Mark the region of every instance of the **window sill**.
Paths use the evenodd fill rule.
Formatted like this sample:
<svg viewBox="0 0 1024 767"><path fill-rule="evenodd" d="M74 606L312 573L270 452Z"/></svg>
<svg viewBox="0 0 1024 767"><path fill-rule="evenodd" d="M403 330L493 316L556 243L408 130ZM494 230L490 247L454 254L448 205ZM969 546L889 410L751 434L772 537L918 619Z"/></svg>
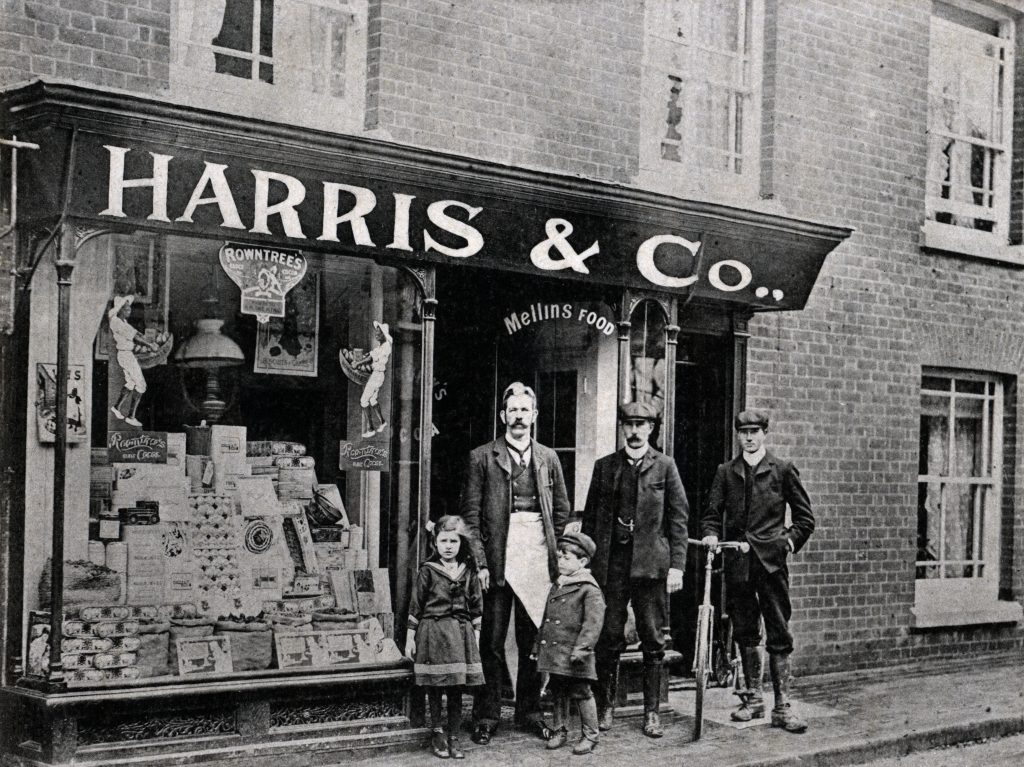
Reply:
<svg viewBox="0 0 1024 767"><path fill-rule="evenodd" d="M1000 601L974 610L940 611L918 607L911 608L912 619L910 627L913 631L936 628L993 624L1011 624L1020 623L1024 617L1024 609L1019 602Z"/></svg>
<svg viewBox="0 0 1024 767"><path fill-rule="evenodd" d="M922 229L922 247L926 249L995 261L1011 265L1024 266L1024 245L1010 246L997 235L933 221L926 221Z"/></svg>

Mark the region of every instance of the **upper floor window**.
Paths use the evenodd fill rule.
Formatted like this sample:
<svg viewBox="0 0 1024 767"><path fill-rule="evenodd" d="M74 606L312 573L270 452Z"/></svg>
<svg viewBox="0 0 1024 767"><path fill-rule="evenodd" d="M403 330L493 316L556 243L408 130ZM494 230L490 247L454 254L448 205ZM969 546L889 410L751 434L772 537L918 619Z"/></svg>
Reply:
<svg viewBox="0 0 1024 767"><path fill-rule="evenodd" d="M1007 248L1010 210L1010 178L1012 153L1014 21L975 2L962 7L937 1L933 6L930 43L928 117L928 153L925 238L927 246L982 256L1012 258Z"/></svg>
<svg viewBox="0 0 1024 767"><path fill-rule="evenodd" d="M338 131L360 131L365 102L366 0L176 0L171 79L172 93L193 105Z"/></svg>
<svg viewBox="0 0 1024 767"><path fill-rule="evenodd" d="M757 195L759 147L762 9L760 0L655 0L647 5L644 74L644 121L642 127L641 169L645 182L672 192L718 196L748 196Z"/></svg>

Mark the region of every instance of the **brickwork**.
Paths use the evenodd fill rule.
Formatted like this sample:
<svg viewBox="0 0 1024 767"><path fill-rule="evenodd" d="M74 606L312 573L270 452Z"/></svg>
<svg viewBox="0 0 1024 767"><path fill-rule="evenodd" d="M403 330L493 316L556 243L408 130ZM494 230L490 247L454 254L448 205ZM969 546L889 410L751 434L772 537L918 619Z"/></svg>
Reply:
<svg viewBox="0 0 1024 767"><path fill-rule="evenodd" d="M4 19L0 33L0 86L40 78L53 78L147 94L156 94L167 89L170 36L170 0L0 0L0 18Z"/></svg>
<svg viewBox="0 0 1024 767"><path fill-rule="evenodd" d="M526 3L513 6L499 0L387 0L370 11L370 69L368 125L385 129L395 141L514 165L619 182L633 180L638 170L638 138L643 22L642 4L600 0Z"/></svg>
<svg viewBox="0 0 1024 767"><path fill-rule="evenodd" d="M929 3L891 3L809 0L776 4L778 40L773 49L775 115L770 169L776 197L791 214L854 226L856 233L828 259L804 312L754 318L750 346L748 400L775 412L774 446L799 463L818 510L819 530L792 569L800 667L819 670L877 665L945 655L1001 650L1022 644L1020 629L986 627L912 633L908 628L914 601L920 376L922 365L938 365L1017 375L1023 368L1019 319L1024 308L1024 278L1018 270L921 250L919 229L924 217ZM1002 529L1016 542L1003 552L1002 562L1020 562L1022 494L1011 451L1006 479L1013 491ZM1021 413L1017 403L1005 439L1012 447ZM1021 597L1020 565L1014 563L1012 592Z"/></svg>

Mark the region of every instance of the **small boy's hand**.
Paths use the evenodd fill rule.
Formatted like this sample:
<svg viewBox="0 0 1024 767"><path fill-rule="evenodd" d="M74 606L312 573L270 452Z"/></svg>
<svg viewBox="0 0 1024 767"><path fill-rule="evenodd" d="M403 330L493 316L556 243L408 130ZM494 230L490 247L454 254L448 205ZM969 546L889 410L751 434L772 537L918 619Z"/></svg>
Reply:
<svg viewBox="0 0 1024 767"><path fill-rule="evenodd" d="M529 657L531 661L537 661L538 657L536 653L531 653Z"/></svg>
<svg viewBox="0 0 1024 767"><path fill-rule="evenodd" d="M586 662L591 652L584 650L575 649L571 651L570 658L571 663L576 664L581 664Z"/></svg>

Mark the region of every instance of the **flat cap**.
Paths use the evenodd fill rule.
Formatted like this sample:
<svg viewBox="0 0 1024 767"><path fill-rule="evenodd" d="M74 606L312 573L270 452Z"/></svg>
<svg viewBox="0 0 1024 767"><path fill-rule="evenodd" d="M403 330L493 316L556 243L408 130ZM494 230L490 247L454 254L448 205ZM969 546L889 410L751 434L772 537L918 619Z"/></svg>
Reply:
<svg viewBox="0 0 1024 767"><path fill-rule="evenodd" d="M636 402L631 402L620 405L619 410L619 421L628 421L645 420L653 422L657 421L658 417L658 412L653 406L646 403Z"/></svg>
<svg viewBox="0 0 1024 767"><path fill-rule="evenodd" d="M577 546L584 551L588 559L592 559L596 550L596 545L592 538L581 532L564 532L558 539L559 543L564 542L571 543Z"/></svg>
<svg viewBox="0 0 1024 767"><path fill-rule="evenodd" d="M746 428L753 429L760 428L767 431L769 424L769 416L767 412L762 410L744 410L737 414L734 420L734 426L737 431Z"/></svg>

